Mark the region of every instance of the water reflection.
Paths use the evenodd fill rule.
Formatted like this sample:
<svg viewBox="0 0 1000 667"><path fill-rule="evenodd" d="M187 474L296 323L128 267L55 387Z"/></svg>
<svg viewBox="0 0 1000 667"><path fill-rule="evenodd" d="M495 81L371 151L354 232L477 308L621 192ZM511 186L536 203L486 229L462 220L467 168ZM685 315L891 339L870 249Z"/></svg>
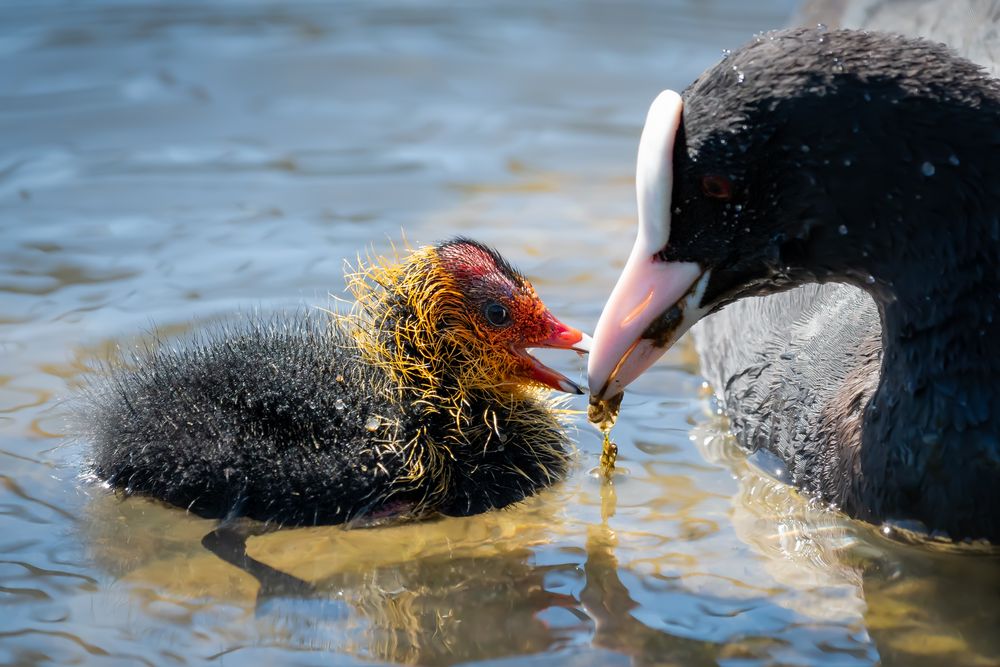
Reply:
<svg viewBox="0 0 1000 667"><path fill-rule="evenodd" d="M740 653L650 627L635 617L636 603L621 578L622 568L615 553L618 539L610 524L616 509L615 485L606 482L601 489L602 522L588 527L585 546L578 558L540 564L532 547L549 542L551 526L558 521L550 507L540 506L491 515L486 521L473 525L460 519L376 529L346 530L335 527L271 532L249 521L218 528L208 521L188 516L178 527L177 510L136 497L123 502L110 494L94 497L88 530L94 558L117 576L136 605L162 623L187 625L211 605L224 604L232 609L228 622L250 623L256 630L252 636L228 628L225 634L232 647L217 655L230 655L247 646L263 644L297 650L321 650L408 664L439 665L561 651L577 643L580 633L592 635L592 646L636 659L636 664L714 664L717 657Z"/></svg>
<svg viewBox="0 0 1000 667"><path fill-rule="evenodd" d="M906 544L883 537L876 527L853 521L801 497L791 487L767 475L747 461L726 428L724 419L711 419L693 431L691 437L707 460L725 462L739 479L739 492L733 499L732 523L737 536L765 558L765 567L774 580L793 589L820 592L822 605L814 597L782 601L800 614L822 622L850 625L869 637L883 664L918 665L956 664L993 665L1000 654L1000 636L987 629L1000 627L1000 556L995 549L947 548L924 544Z"/></svg>
<svg viewBox="0 0 1000 667"><path fill-rule="evenodd" d="M672 663L682 665L716 664L717 648L704 642L691 640L649 627L633 615L639 605L631 596L620 576L620 566L615 552L619 538L609 524L616 512L617 498L614 481L603 481L601 488L601 523L588 526L584 572L586 583L580 594L580 602L594 623L593 644L632 657L637 665Z"/></svg>
<svg viewBox="0 0 1000 667"><path fill-rule="evenodd" d="M255 632L244 634L229 628L227 654L249 645L281 645L294 650L322 650L409 664L452 664L470 660L539 653L565 644L586 620L573 596L546 588L546 579L556 573L566 574L566 564L534 565L532 546L545 542L553 511L542 506L489 515L492 519L474 524L458 519L385 528L350 530L334 527L271 531L249 521L216 528L212 522L188 516L178 523L178 510L136 497L123 501L109 494L94 497L86 530L93 558L114 575L144 612L164 623L186 624L210 605L225 605ZM548 623L542 616L563 608L575 619L570 628Z"/></svg>

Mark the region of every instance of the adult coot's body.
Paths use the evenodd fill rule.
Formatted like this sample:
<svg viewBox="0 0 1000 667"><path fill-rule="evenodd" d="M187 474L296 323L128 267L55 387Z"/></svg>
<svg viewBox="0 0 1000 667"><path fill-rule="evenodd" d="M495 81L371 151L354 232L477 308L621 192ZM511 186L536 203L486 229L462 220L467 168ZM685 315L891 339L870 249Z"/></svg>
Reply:
<svg viewBox="0 0 1000 667"><path fill-rule="evenodd" d="M680 96L666 91L652 104L639 151L638 178L640 232L629 262L602 315L589 363L593 401L615 397L695 321L736 301L812 283L843 283L796 290L783 297L741 302L731 314L707 319L700 344L707 374L722 397L738 437L748 448L768 448L785 462L796 484L861 519L903 521L957 538L1000 540L1000 88L986 72L938 44L893 35L845 30L797 29L763 35L702 75Z"/></svg>
<svg viewBox="0 0 1000 667"><path fill-rule="evenodd" d="M435 512L462 516L512 504L560 478L567 467L567 440L557 414L541 386L579 393L577 386L524 352L526 347L584 348L587 337L553 318L528 282L494 251L464 238L415 251L400 264L378 263L362 268L348 280L359 303L351 315L252 318L202 334L179 347L168 345L140 353L90 390L94 473L128 492L150 495L210 517L243 516L289 524L369 522L387 518L418 518Z"/></svg>

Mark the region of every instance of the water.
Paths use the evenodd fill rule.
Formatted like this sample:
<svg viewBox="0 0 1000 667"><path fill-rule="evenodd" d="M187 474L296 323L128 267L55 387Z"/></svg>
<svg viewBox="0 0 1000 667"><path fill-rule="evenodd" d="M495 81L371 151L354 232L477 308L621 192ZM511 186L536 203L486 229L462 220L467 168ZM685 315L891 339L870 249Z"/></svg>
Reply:
<svg viewBox="0 0 1000 667"><path fill-rule="evenodd" d="M688 347L681 346L635 384L613 434L621 450L612 486L589 474L600 457L601 435L578 416L578 456L568 481L510 511L394 528L289 530L250 538L245 570L227 564L200 545L213 523L140 499L120 500L78 477L87 444L64 438L70 396L93 363L158 331L169 338L187 330L193 320L291 304L329 305L329 292L342 296L342 262L405 237L418 244L465 233L497 246L529 275L554 312L568 323L590 330L630 248L634 222L633 159L645 108L661 87L682 87L728 49L788 20L791 0L767 2L565 2L421 3L5 3L0 12L0 462L0 664L187 664L216 659L229 664L742 664L997 664L1000 581L996 560L894 543L868 528L811 505L749 465L720 430ZM572 354L549 353L544 360L582 382L584 367Z"/></svg>

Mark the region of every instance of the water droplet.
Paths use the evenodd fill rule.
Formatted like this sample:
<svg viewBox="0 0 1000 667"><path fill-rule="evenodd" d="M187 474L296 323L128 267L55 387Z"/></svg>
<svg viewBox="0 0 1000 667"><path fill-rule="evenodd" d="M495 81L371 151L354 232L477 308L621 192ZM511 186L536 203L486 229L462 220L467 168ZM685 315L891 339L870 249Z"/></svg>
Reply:
<svg viewBox="0 0 1000 667"><path fill-rule="evenodd" d="M959 166L960 162L960 161L957 155L953 154L949 156L948 161L952 166Z"/></svg>
<svg viewBox="0 0 1000 667"><path fill-rule="evenodd" d="M929 161L925 161L921 166L921 171L924 176L930 177L934 175L936 170L933 164Z"/></svg>
<svg viewBox="0 0 1000 667"><path fill-rule="evenodd" d="M804 153L806 153L810 152L810 148L808 145L804 144L800 146L800 150Z"/></svg>
<svg viewBox="0 0 1000 667"><path fill-rule="evenodd" d="M874 276L870 274L866 276L866 283L870 285L875 284L876 280Z"/></svg>
<svg viewBox="0 0 1000 667"><path fill-rule="evenodd" d="M850 167L853 163L851 159L846 157L843 161L843 165L846 167Z"/></svg>
<svg viewBox="0 0 1000 667"><path fill-rule="evenodd" d="M379 426L379 421L378 417L374 416L369 416L365 423L365 427L369 432L373 432L377 430Z"/></svg>
<svg viewBox="0 0 1000 667"><path fill-rule="evenodd" d="M846 225L842 224L838 227L838 231L840 235L847 235L848 233L848 229Z"/></svg>
<svg viewBox="0 0 1000 667"><path fill-rule="evenodd" d="M867 102L871 101L871 96L869 92L865 91L863 95L864 100Z"/></svg>
<svg viewBox="0 0 1000 667"><path fill-rule="evenodd" d="M738 84L742 84L745 80L745 76L744 72L738 70L737 75L737 82Z"/></svg>
<svg viewBox="0 0 1000 667"><path fill-rule="evenodd" d="M341 411L345 409L345 404L343 400L339 398L334 402L334 407L339 411Z"/></svg>
<svg viewBox="0 0 1000 667"><path fill-rule="evenodd" d="M734 207L735 211L739 212L742 211L742 207L743 208L741 204L735 204Z"/></svg>
<svg viewBox="0 0 1000 667"><path fill-rule="evenodd" d="M731 54L732 53L731 49L723 49L722 52L722 58L724 59L728 58Z"/></svg>

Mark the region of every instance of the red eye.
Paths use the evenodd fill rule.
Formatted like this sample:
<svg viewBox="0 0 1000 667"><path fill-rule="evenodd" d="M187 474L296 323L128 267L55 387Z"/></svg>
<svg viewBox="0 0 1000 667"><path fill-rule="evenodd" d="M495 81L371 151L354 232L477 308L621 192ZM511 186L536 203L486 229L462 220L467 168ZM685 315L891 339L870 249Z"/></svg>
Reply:
<svg viewBox="0 0 1000 667"><path fill-rule="evenodd" d="M726 200L730 199L732 192L732 186L729 179L720 175L711 174L703 177L701 182L702 192L707 196L715 199Z"/></svg>

